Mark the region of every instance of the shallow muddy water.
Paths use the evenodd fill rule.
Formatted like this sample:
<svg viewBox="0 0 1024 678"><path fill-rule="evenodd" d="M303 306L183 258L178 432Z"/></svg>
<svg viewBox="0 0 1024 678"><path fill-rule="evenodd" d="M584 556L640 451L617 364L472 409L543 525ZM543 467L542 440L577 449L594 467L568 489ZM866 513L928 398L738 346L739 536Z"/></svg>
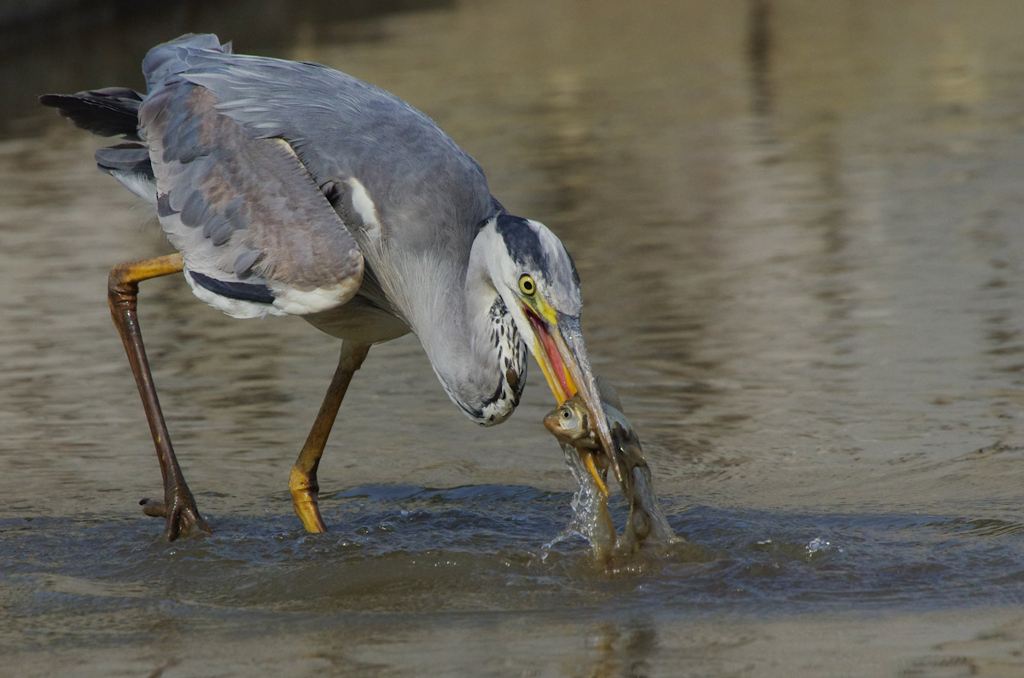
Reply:
<svg viewBox="0 0 1024 678"><path fill-rule="evenodd" d="M388 3L343 13L332 2L181 3L162 10L83 15L33 39L0 45L0 286L0 676L434 675L671 676L885 676L1024 675L1024 92L1024 5L1011 0L974 3L753 0L749 2L581 3L556 2ZM233 321L195 300L180 277L143 284L139 310L161 399L182 465L215 536L168 545L136 502L159 493L160 476L137 393L105 303L106 272L116 263L169 251L146 209L92 164L95 141L34 104L35 94L140 82L139 63L147 47L187 31L216 31L239 51L318 61L383 86L430 114L485 167L494 194L514 212L548 223L572 252L584 284L584 330L594 367L613 382L640 437L670 524L688 543L600 568L582 539L557 539L569 522L573 482L557 444L540 423L553 401L534 363L520 410L499 428L479 429L450 404L413 337L375 348L354 381L320 469L326 535L305 535L289 504L286 479L335 367L337 344L299 319Z"/></svg>

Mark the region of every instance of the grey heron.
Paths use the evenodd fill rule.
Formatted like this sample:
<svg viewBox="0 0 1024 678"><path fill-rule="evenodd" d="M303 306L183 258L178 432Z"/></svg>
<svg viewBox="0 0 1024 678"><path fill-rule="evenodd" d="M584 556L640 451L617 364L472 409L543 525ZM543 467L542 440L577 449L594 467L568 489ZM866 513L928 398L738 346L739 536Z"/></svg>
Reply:
<svg viewBox="0 0 1024 678"><path fill-rule="evenodd" d="M108 300L142 399L163 476L165 501L147 504L146 513L166 518L164 537L209 533L176 459L152 379L137 317L138 284L145 279L182 272L196 297L235 318L298 314L317 328L342 340L340 360L313 426L288 480L294 509L310 533L327 530L318 507L317 466L349 383L371 346L413 332L418 337L444 390L469 418L487 427L504 421L518 404L525 383L526 349L535 357L559 405L579 392L596 426L607 458L587 461L598 484L609 466L622 483L601 401L580 328L581 296L576 266L558 238L542 223L510 215L490 193L482 168L427 116L388 92L322 65L235 54L214 35L186 35L151 49L143 61L147 93L117 87L39 98L85 130L124 141L96 152L97 166L155 207L160 224L178 254L114 266L109 277Z"/></svg>

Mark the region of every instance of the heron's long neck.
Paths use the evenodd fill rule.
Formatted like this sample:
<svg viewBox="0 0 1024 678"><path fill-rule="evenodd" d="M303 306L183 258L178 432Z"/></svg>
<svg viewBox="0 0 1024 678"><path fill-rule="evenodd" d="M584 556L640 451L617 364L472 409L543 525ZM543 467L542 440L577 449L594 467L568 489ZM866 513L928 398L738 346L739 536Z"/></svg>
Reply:
<svg viewBox="0 0 1024 678"><path fill-rule="evenodd" d="M452 280L439 287L418 290L421 296L415 316L408 319L420 340L437 375L449 396L471 419L483 425L492 425L504 421L518 404L526 376L526 348L508 311L493 285L486 267L486 258L475 243L464 279L457 279L457 272L452 272Z"/></svg>

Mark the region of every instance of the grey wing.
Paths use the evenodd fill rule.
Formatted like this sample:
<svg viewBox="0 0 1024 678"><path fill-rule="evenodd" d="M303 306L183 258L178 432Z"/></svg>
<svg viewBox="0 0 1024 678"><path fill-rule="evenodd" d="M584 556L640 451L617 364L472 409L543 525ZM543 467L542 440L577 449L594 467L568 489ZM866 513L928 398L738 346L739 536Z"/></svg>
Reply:
<svg viewBox="0 0 1024 678"><path fill-rule="evenodd" d="M156 184L158 217L172 244L183 254L186 275L197 296L236 318L273 314L304 314L323 311L346 303L360 287L364 262L358 247L342 221L287 141L277 138L253 138L237 122L219 112L217 97L208 89L171 76L152 87L139 112L139 132L148 147Z"/></svg>
<svg viewBox="0 0 1024 678"><path fill-rule="evenodd" d="M208 47L217 41L206 36L195 36L153 49L144 66L151 89L171 77L185 80L214 92L219 112L235 121L253 137L286 139L319 186L339 193L335 208L363 224L348 224L369 257L369 246L398 238L404 251L442 250L467 256L479 224L494 214L495 206L481 168L428 117L391 94L355 78L320 65L233 54ZM346 212L346 204L355 202L353 208Z"/></svg>

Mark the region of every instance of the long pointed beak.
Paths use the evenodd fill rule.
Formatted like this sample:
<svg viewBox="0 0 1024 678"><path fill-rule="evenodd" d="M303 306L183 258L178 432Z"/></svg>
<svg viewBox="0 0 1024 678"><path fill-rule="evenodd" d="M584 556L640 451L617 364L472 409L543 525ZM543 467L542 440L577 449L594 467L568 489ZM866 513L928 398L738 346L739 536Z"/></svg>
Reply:
<svg viewBox="0 0 1024 678"><path fill-rule="evenodd" d="M586 406L592 425L595 429L606 457L619 483L623 485L623 473L618 461L596 379L589 362L578 317L555 313L555 326L549 329L549 325L537 315L528 311L527 315L538 339L539 349L535 356L559 405L578 393ZM607 489L592 459L588 458L587 465L599 487L607 495Z"/></svg>

